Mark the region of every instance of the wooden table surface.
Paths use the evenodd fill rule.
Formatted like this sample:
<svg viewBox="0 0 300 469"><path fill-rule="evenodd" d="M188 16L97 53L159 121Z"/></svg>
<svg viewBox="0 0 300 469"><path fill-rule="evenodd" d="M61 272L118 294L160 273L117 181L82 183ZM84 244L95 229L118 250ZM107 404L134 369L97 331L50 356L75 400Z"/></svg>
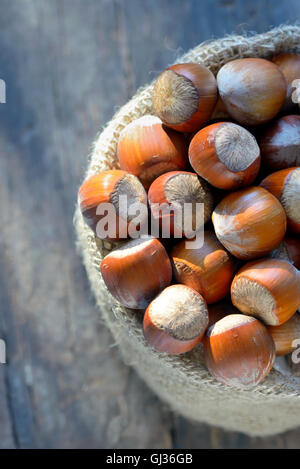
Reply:
<svg viewBox="0 0 300 469"><path fill-rule="evenodd" d="M151 393L134 372L122 363L112 338L100 319L90 292L86 275L74 246L75 239L72 221L77 189L82 179L91 143L97 133L119 107L129 99L137 88L153 79L163 67L175 60L177 55L204 40L246 30L262 32L279 23L299 19L299 0L84 0L0 0L0 78L5 80L7 88L7 103L0 105L0 211L1 228L0 249L0 302L1 306L0 337L7 342L7 364L0 366L0 448L213 448L300 447L300 430L265 439L253 438L190 422L175 415Z"/></svg>

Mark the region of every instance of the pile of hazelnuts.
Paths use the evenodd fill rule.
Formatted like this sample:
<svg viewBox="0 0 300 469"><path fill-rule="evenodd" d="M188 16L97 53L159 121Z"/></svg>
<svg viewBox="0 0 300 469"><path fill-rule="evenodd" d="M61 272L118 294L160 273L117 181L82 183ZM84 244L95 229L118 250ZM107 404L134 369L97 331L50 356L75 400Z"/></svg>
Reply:
<svg viewBox="0 0 300 469"><path fill-rule="evenodd" d="M100 219L99 206L107 202L114 206L118 224L127 237L101 261L101 273L108 290L123 306L138 310L137 314L144 314L143 325L144 336L149 345L161 353L182 354L202 343L208 371L223 384L246 389L258 384L272 369L276 356L291 354L300 335L300 213L300 122L299 107L292 97L293 81L300 78L300 55L282 53L268 60L260 58L244 58L230 61L221 67L216 76L205 66L195 63L176 64L164 70L156 80L153 90L153 114L136 119L123 129L118 140L117 154L119 169L105 171L86 180L79 190L79 202L84 219L95 232ZM174 220L170 212L171 239L150 236L131 239L128 227L134 217L119 204L120 195L127 195L130 204L141 203L147 207L146 215L139 222L138 228L151 218L161 223L161 213L154 208L159 204L204 204L204 220L193 219L193 228L196 232L205 226L203 246L188 250L185 238L179 240L174 237ZM119 227L110 241L120 240Z"/></svg>

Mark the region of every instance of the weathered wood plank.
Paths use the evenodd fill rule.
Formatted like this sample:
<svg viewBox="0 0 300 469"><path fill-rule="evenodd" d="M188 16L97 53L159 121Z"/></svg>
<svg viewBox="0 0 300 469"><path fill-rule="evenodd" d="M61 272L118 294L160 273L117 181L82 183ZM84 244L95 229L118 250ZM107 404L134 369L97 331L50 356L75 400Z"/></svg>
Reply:
<svg viewBox="0 0 300 469"><path fill-rule="evenodd" d="M104 447L108 448L157 447L293 447L299 445L299 430L273 439L258 440L191 423L172 414L121 361L112 339L97 314L81 262L75 251L72 219L78 185L82 178L91 141L118 107L125 103L137 88L149 81L181 52L209 38L244 29L262 31L273 25L296 17L299 8L297 0L284 2L228 0L213 1L179 0L0 0L0 77L7 83L7 103L0 106L0 213L1 225L0 248L1 269L0 274L1 333L7 341L8 364L0 367L0 433L0 447Z"/></svg>

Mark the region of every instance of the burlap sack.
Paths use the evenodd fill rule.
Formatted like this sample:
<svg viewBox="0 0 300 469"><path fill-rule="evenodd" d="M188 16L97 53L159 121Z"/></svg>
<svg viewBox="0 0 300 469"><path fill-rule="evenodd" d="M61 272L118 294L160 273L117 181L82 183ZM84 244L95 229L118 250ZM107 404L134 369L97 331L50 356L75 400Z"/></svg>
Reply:
<svg viewBox="0 0 300 469"><path fill-rule="evenodd" d="M171 356L155 352L146 344L142 334L141 319L137 313L118 305L107 291L100 274L100 263L104 255L112 248L109 243L96 240L94 235L84 222L77 207L75 215L75 223L78 239L78 243L96 301L103 318L120 350L125 362L133 367L145 381L172 409L189 418L232 430L244 432L251 435L268 435L277 433L300 425L300 379L287 371L284 375L274 369L262 383L252 390L242 391L229 388L218 383L210 376L205 367L201 345L193 351L181 356ZM204 64L216 73L222 65L231 60L242 57L269 57L275 53L284 52L300 52L300 26L281 26L261 35L241 36L230 36L200 45L178 58L176 62L196 62ZM94 146L86 174L86 178L96 173L116 167L116 148L120 132L127 124L145 114L152 113L151 96L153 84L139 91L128 103L119 110L97 139Z"/></svg>

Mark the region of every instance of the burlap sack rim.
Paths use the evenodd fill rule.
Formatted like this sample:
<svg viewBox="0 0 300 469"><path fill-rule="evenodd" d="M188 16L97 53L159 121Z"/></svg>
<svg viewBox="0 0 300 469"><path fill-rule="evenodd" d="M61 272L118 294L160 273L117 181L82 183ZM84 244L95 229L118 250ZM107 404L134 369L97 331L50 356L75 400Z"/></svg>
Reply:
<svg viewBox="0 0 300 469"><path fill-rule="evenodd" d="M259 385L253 389L236 391L225 387L212 378L203 365L203 355L201 346L182 356L172 356L159 353L148 347L143 337L140 318L133 312L119 305L111 296L104 285L100 272L100 261L113 246L109 243L96 240L94 235L84 222L77 205L74 219L78 241L78 247L82 255L83 259L98 306L106 323L111 331L117 344L121 346L122 354L128 364L134 366L153 389L151 377L146 376L140 366L147 354L147 360L152 359L168 368L176 370L177 379L187 380L188 386L196 390L205 384L208 393L212 392L213 399L213 390L222 391L223 395L230 391L231 397L243 395L245 399L265 399L269 396L273 398L277 396L284 400L300 402L300 379L291 375L287 377L273 370L267 378ZM273 29L264 34L231 36L201 44L180 57L175 62L196 61L209 67L214 73L227 61L240 57L268 57L274 53L285 52L300 52L300 26L284 25ZM146 87L139 89L133 98L119 110L105 127L95 141L86 173L85 179L94 174L117 166L116 155L116 145L120 131L130 122L134 119L152 111L151 94L153 83ZM134 347L141 354L129 358L124 349L124 345L128 339L133 342ZM168 377L172 382L173 376Z"/></svg>

